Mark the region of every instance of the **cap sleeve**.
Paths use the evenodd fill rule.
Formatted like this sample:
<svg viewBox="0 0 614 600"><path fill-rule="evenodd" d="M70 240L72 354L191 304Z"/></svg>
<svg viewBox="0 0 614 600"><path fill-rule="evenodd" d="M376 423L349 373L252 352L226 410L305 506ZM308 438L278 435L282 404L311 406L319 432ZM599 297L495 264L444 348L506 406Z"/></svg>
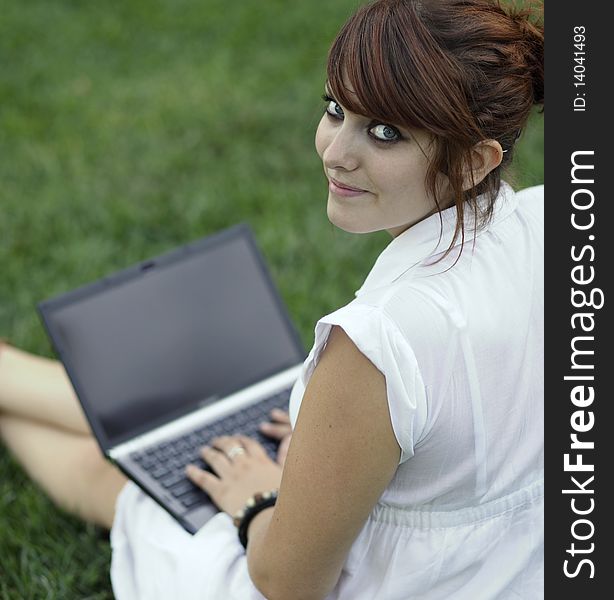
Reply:
<svg viewBox="0 0 614 600"><path fill-rule="evenodd" d="M412 348L393 320L378 307L350 304L320 319L316 324L314 345L305 362L301 377L302 388L306 386L315 368L333 325L340 326L357 347L385 377L389 412L394 433L401 449L400 464L413 456L415 444L420 438L426 422L427 410L425 386Z"/></svg>

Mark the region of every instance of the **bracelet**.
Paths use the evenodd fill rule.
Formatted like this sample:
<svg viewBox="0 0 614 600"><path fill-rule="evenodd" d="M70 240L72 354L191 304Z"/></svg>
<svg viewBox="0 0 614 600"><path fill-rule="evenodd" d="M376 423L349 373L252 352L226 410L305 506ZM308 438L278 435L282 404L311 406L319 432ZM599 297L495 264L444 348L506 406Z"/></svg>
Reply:
<svg viewBox="0 0 614 600"><path fill-rule="evenodd" d="M278 489L274 489L267 492L254 494L247 502L244 508L237 512L233 519L233 523L238 529L239 540L244 548L247 549L247 531L250 523L256 515L266 508L274 506L276 502L278 493Z"/></svg>

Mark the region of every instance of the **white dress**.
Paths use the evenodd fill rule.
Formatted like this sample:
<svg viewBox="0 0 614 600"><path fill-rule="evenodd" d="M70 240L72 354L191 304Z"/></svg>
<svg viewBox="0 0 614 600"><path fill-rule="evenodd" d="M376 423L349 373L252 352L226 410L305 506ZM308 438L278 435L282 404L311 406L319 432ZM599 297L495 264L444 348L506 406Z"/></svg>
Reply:
<svg viewBox="0 0 614 600"><path fill-rule="evenodd" d="M353 301L317 322L314 344L290 399L290 421L295 424L303 393L333 324L340 325L363 353L385 374L391 422L402 452L397 472L377 503L352 546L339 581L327 600L450 600L524 599L543 598L543 185L516 193L505 183L497 199L493 222L473 239L472 216L466 216L465 247L456 265L461 240L447 259L432 265L451 242L457 209L443 211L443 232L438 215L431 216L394 239L381 255ZM118 498L116 519L110 536L113 550L111 576L117 600L159 599L246 600L264 599L249 579L246 558L229 515L219 513L192 537L132 483L128 483Z"/></svg>

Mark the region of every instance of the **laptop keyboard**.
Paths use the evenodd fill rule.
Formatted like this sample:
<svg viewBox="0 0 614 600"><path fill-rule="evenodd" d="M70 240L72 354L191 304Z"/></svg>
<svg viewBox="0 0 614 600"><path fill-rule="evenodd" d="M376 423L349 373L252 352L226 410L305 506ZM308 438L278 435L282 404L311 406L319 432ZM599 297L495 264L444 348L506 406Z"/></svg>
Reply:
<svg viewBox="0 0 614 600"><path fill-rule="evenodd" d="M260 422L270 420L270 412L274 407L287 411L291 387L262 401L207 425L186 433L177 438L167 440L132 454L131 458L153 477L188 509L200 504L210 501L208 495L189 481L184 472L185 467L189 462L209 471L213 471L201 458L199 450L217 436L240 434L257 439L263 446L269 456L275 461L278 444L277 440L269 438L258 430Z"/></svg>

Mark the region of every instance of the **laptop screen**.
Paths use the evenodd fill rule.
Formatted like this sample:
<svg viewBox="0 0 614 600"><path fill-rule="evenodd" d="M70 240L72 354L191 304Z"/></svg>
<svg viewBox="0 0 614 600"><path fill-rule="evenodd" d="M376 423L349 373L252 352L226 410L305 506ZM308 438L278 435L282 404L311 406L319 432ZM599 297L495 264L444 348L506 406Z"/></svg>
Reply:
<svg viewBox="0 0 614 600"><path fill-rule="evenodd" d="M274 287L247 226L243 225L185 247L39 305L46 327L102 446L106 449L301 362L304 358L303 348Z"/></svg>

